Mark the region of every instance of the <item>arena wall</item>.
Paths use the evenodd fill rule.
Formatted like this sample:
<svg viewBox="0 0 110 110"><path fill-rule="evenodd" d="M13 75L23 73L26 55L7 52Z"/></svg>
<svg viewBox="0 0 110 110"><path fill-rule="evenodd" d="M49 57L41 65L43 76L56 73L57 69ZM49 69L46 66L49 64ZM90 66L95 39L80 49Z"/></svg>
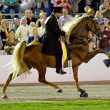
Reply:
<svg viewBox="0 0 110 110"><path fill-rule="evenodd" d="M110 80L110 68L108 68L104 65L103 60L107 58L107 56L104 56L106 55L100 53L100 54L97 55L87 63L82 63L79 67L79 71L78 78L79 76L79 81L106 81ZM48 81L55 82L64 82L73 81L74 83L72 68L70 67L63 69L68 73L64 75L60 75L56 73L55 74L55 69L51 68L47 68L46 78ZM0 84L4 84L5 83L7 78L10 73L10 71L9 66L4 67L6 66L5 65L10 61L12 57L12 55L0 55ZM38 73L35 69L31 69L32 74L26 76L26 79L25 76L19 77L18 77L11 82L11 84L20 83L38 83Z"/></svg>

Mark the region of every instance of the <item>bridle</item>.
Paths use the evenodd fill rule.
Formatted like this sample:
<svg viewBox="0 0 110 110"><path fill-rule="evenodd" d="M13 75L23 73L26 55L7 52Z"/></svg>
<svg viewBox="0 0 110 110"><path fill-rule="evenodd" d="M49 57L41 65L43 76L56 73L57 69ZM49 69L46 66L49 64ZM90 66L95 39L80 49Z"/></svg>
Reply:
<svg viewBox="0 0 110 110"><path fill-rule="evenodd" d="M88 25L88 27L89 28L88 31L91 31L92 33L99 37L101 34L99 28L97 28L96 23L94 22L93 17L90 17L88 21L84 23L80 30L78 31L78 33L81 33L82 32L83 28L85 25ZM87 36L84 36L82 35L77 38L76 38L74 40L76 39L76 40L78 43L85 43L86 41L82 41L82 42L79 41L78 40L81 40L79 38L83 37L82 38L86 38L88 40L88 43L94 40L91 38ZM95 32L92 32L93 25L95 30L94 30ZM84 18L84 20L88 20ZM72 43L73 45L74 43ZM88 23L87 22L88 22ZM87 23L87 24L86 23ZM71 35L70 35L71 36ZM93 35L94 36L94 35Z"/></svg>
<svg viewBox="0 0 110 110"><path fill-rule="evenodd" d="M94 22L93 17L91 17L91 21L93 25L92 24L90 30L92 30L92 27L94 24L95 30L94 34L99 38L100 38L101 34L99 31L99 30Z"/></svg>

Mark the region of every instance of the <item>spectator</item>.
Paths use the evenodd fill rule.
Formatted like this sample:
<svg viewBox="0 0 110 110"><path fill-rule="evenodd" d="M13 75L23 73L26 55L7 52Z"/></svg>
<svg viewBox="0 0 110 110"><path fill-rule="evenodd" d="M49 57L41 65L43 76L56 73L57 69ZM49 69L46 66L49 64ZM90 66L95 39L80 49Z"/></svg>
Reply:
<svg viewBox="0 0 110 110"><path fill-rule="evenodd" d="M49 8L50 9L49 12L45 12L47 13L47 16L50 16L52 12L53 8L52 5L51 0L48 0ZM48 13L49 13L49 14L48 15Z"/></svg>
<svg viewBox="0 0 110 110"><path fill-rule="evenodd" d="M23 15L27 18L29 13L27 12L30 10L25 10L25 15Z"/></svg>
<svg viewBox="0 0 110 110"><path fill-rule="evenodd" d="M30 32L30 36L33 35L33 27L37 27L36 26L35 22L31 22L29 26L30 30L29 28Z"/></svg>
<svg viewBox="0 0 110 110"><path fill-rule="evenodd" d="M29 13L27 12L30 10L25 10L25 15L23 16L27 18ZM22 25L22 21L21 20L23 19L20 19L20 25Z"/></svg>
<svg viewBox="0 0 110 110"><path fill-rule="evenodd" d="M1 22L3 18L3 17L2 13L0 13L0 24L1 26Z"/></svg>
<svg viewBox="0 0 110 110"><path fill-rule="evenodd" d="M86 0L81 0L78 5L78 12L80 13L84 13L84 8L86 5Z"/></svg>
<svg viewBox="0 0 110 110"><path fill-rule="evenodd" d="M76 11L75 18L81 17L83 15L81 13L77 12Z"/></svg>
<svg viewBox="0 0 110 110"><path fill-rule="evenodd" d="M4 10L3 9L3 5L0 1L0 11Z"/></svg>
<svg viewBox="0 0 110 110"><path fill-rule="evenodd" d="M108 23L107 21L106 28L105 30L105 26L102 22L100 25L102 26L100 26L104 33L104 35L103 39L99 40L99 48L103 49L107 52L109 53L109 49L110 43L109 45L110 35L110 20Z"/></svg>
<svg viewBox="0 0 110 110"><path fill-rule="evenodd" d="M71 4L69 0L57 0L56 3L57 8L58 7L62 7L62 8L66 7L68 11L69 14L71 8Z"/></svg>
<svg viewBox="0 0 110 110"><path fill-rule="evenodd" d="M73 11L74 15L78 12L78 4L82 1L80 0L70 0L72 6L71 9ZM71 11L70 14L71 16Z"/></svg>
<svg viewBox="0 0 110 110"><path fill-rule="evenodd" d="M46 20L47 17L47 13L42 10L38 11L41 13L43 12L43 17L42 18ZM42 16L42 15L41 14L41 16Z"/></svg>
<svg viewBox="0 0 110 110"><path fill-rule="evenodd" d="M68 15L68 11L67 8L63 8L62 10L63 14L60 18L59 17L58 24L60 28L62 27L64 22L67 21L71 21L72 18L74 18L70 15Z"/></svg>
<svg viewBox="0 0 110 110"><path fill-rule="evenodd" d="M7 54L8 55L12 55L13 53L13 51L16 44L17 46L18 40L19 39L15 39L15 33L14 29L10 29L8 32L9 34L9 38L6 39L6 42L4 47L5 51Z"/></svg>
<svg viewBox="0 0 110 110"><path fill-rule="evenodd" d="M10 28L13 29L14 29L15 33L17 29L18 29L19 25L19 19L18 18L14 18L12 23L11 24Z"/></svg>
<svg viewBox="0 0 110 110"><path fill-rule="evenodd" d="M92 0L86 0L86 5L90 6L91 8L91 4Z"/></svg>
<svg viewBox="0 0 110 110"><path fill-rule="evenodd" d="M110 21L110 19L107 17L105 17L104 20L105 26L107 22Z"/></svg>
<svg viewBox="0 0 110 110"><path fill-rule="evenodd" d="M3 0L4 5L5 3L4 8L6 13L9 13L10 9L12 9L16 12L14 13L19 13L19 8L18 4L19 0ZM6 19L9 19L12 18L8 15L7 17L6 15ZM14 16L18 18L18 15L16 15Z"/></svg>
<svg viewBox="0 0 110 110"><path fill-rule="evenodd" d="M28 26L31 22L35 22L36 24L37 19L33 17L33 13L32 10L28 10L27 13L27 22Z"/></svg>
<svg viewBox="0 0 110 110"><path fill-rule="evenodd" d="M5 50L1 50L3 45L1 35L0 36L0 55L4 55L2 54L6 52L2 52Z"/></svg>
<svg viewBox="0 0 110 110"><path fill-rule="evenodd" d="M100 10L104 17L109 17L110 19L110 4L109 0L104 0L104 3L99 6L99 10Z"/></svg>
<svg viewBox="0 0 110 110"><path fill-rule="evenodd" d="M88 5L84 7L84 9L85 13L83 15L87 16L88 15L92 15L93 13L93 11L90 6L89 7Z"/></svg>
<svg viewBox="0 0 110 110"><path fill-rule="evenodd" d="M35 42L39 40L40 38L37 34L37 28L35 27L33 27L33 35L28 37L27 44L31 43L33 40Z"/></svg>
<svg viewBox="0 0 110 110"><path fill-rule="evenodd" d="M41 22L41 26L39 27L37 32L39 37L42 37L45 31L45 19L42 19Z"/></svg>
<svg viewBox="0 0 110 110"><path fill-rule="evenodd" d="M100 0L91 0L91 4L93 9L94 9L95 12L99 10L100 2Z"/></svg>
<svg viewBox="0 0 110 110"><path fill-rule="evenodd" d="M101 2L102 5L104 2L104 0L100 0ZM108 0L109 1L110 3L110 0Z"/></svg>
<svg viewBox="0 0 110 110"><path fill-rule="evenodd" d="M1 22L1 26L0 33L2 39L3 47L2 45L2 50L4 50L4 48L5 42L8 37L8 31L7 33L8 29L8 26L7 21L3 19Z"/></svg>
<svg viewBox="0 0 110 110"><path fill-rule="evenodd" d="M96 37L97 36L93 35L94 34L90 31L89 30L88 37L89 38L93 39L91 40L93 41L89 42L89 50L90 52L94 50L96 47Z"/></svg>
<svg viewBox="0 0 110 110"><path fill-rule="evenodd" d="M56 5L56 1L58 0L51 0L52 7L52 11L53 9Z"/></svg>
<svg viewBox="0 0 110 110"><path fill-rule="evenodd" d="M41 21L42 19L46 19L46 13L45 12L41 12L39 15L39 18L36 23L36 27L39 28L41 25Z"/></svg>
<svg viewBox="0 0 110 110"><path fill-rule="evenodd" d="M102 13L100 11L96 11L95 18L95 20L96 18L99 24L102 22L104 23L104 19Z"/></svg>
<svg viewBox="0 0 110 110"><path fill-rule="evenodd" d="M0 38L0 50L1 50L3 45L1 35Z"/></svg>
<svg viewBox="0 0 110 110"><path fill-rule="evenodd" d="M51 7L50 0L37 0L37 4L38 12L38 14L40 10L44 10L45 13L46 11L48 17L51 13Z"/></svg>
<svg viewBox="0 0 110 110"><path fill-rule="evenodd" d="M36 26L35 22L31 22L29 26L33 28L33 27L37 27Z"/></svg>
<svg viewBox="0 0 110 110"><path fill-rule="evenodd" d="M21 24L22 22L21 26L19 26L15 34L15 38L19 39L17 40L20 41L25 40L23 41L27 42L27 40L30 34L30 29L28 25L27 24L27 18L25 16L21 18Z"/></svg>
<svg viewBox="0 0 110 110"><path fill-rule="evenodd" d="M25 11L26 10L31 10L29 9L34 10L35 6L36 8L36 4L35 0L22 0L22 2L20 6L20 10L23 14Z"/></svg>

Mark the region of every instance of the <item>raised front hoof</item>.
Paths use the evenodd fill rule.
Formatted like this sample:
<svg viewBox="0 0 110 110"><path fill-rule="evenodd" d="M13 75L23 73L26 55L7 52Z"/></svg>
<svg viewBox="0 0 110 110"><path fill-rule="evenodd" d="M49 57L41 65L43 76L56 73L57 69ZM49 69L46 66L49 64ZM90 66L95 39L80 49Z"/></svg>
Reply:
<svg viewBox="0 0 110 110"><path fill-rule="evenodd" d="M7 95L6 96L2 96L3 99L7 99L8 98Z"/></svg>
<svg viewBox="0 0 110 110"><path fill-rule="evenodd" d="M110 66L110 60L109 59L105 59L104 61L103 59L103 62L107 68Z"/></svg>
<svg viewBox="0 0 110 110"><path fill-rule="evenodd" d="M80 97L88 97L88 95L85 91L84 93L82 93L81 92Z"/></svg>
<svg viewBox="0 0 110 110"><path fill-rule="evenodd" d="M61 89L56 91L59 93L63 93L63 90Z"/></svg>

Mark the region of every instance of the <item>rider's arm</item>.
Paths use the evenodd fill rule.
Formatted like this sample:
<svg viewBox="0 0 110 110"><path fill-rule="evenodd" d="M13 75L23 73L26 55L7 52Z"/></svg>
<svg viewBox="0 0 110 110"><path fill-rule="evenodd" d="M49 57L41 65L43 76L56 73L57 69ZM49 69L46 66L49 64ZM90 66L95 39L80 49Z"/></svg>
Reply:
<svg viewBox="0 0 110 110"><path fill-rule="evenodd" d="M65 32L60 29L57 22L53 19L50 19L49 22L51 28L54 34L60 36L65 36ZM57 37L57 36L56 35L56 37Z"/></svg>

